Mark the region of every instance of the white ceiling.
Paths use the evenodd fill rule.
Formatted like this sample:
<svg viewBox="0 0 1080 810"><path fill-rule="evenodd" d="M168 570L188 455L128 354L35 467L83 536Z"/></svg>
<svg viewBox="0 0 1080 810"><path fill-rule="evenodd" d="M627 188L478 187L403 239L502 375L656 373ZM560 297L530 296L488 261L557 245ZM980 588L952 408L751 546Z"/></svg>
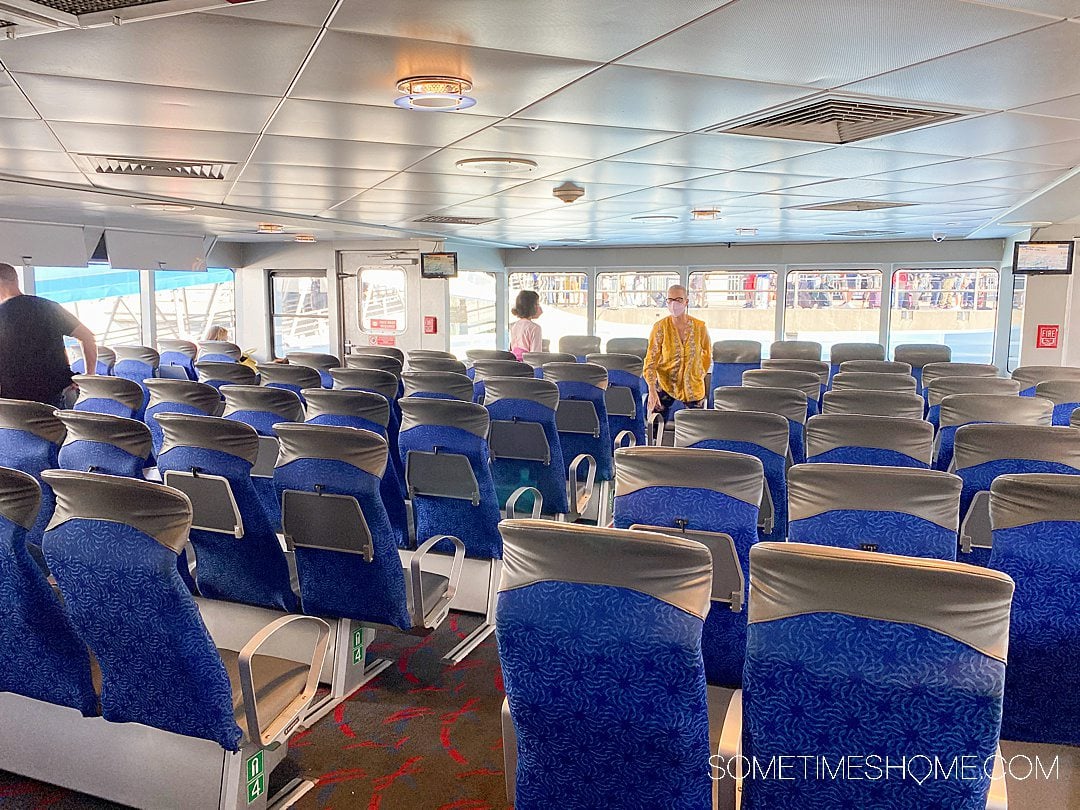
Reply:
<svg viewBox="0 0 1080 810"><path fill-rule="evenodd" d="M844 231L885 230L894 238L1005 236L1018 229L1010 223L1080 163L1080 0L688 0L660 5L650 0L264 0L227 8L0 41L0 185L0 218L247 237L258 221L275 220L324 237L415 231L513 246L579 241L628 245L748 241L735 228L757 228L756 242L838 240ZM970 114L959 120L842 146L701 132L826 92L961 108ZM225 181L103 176L90 171L81 154L226 161L235 164ZM458 74L473 80L476 106L458 113L418 113L393 106L397 79L420 74ZM493 155L527 157L539 165L528 177L496 178L462 174L456 160ZM808 211L798 207L855 198L910 203L903 208L855 213ZM1068 221L1080 214L1080 202L1059 188L1036 208L1045 220ZM195 211L162 215L131 208L133 202L162 198L191 201ZM476 226L416 224L427 215L490 217L496 221ZM565 206L550 191L565 180L585 186L584 199ZM719 221L691 222L691 207L722 209ZM632 219L649 213L676 216L671 223L643 223Z"/></svg>

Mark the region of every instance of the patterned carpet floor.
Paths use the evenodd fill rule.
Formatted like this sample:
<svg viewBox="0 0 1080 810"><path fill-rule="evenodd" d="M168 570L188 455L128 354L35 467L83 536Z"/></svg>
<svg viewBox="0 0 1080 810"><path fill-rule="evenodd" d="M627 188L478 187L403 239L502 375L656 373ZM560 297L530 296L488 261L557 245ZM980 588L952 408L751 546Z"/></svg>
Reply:
<svg viewBox="0 0 1080 810"><path fill-rule="evenodd" d="M440 658L479 623L478 617L453 613L441 628L424 639L381 631L369 649L372 656L392 659L392 666L313 727L293 737L289 757L281 768L315 782L317 786L294 806L300 810L506 810L500 714L504 692L493 635L460 664L449 668ZM0 808L75 810L109 808L115 805L0 771Z"/></svg>

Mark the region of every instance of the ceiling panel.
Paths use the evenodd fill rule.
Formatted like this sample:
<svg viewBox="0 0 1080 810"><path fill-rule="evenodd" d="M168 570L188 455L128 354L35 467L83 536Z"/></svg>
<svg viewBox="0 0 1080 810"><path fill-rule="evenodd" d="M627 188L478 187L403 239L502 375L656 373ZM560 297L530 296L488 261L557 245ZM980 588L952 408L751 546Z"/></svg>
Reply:
<svg viewBox="0 0 1080 810"><path fill-rule="evenodd" d="M827 180L827 177L747 171L733 171L711 175L693 180L671 184L666 187L689 190L706 190L739 194L770 192L797 186L802 186Z"/></svg>
<svg viewBox="0 0 1080 810"><path fill-rule="evenodd" d="M960 157L975 157L1001 152L1080 138L1080 122L1066 119L1025 115L1013 112L1007 112L981 116L861 141L853 145L857 148L893 149L912 152L932 152Z"/></svg>
<svg viewBox="0 0 1080 810"><path fill-rule="evenodd" d="M229 17L305 26L321 26L337 0L272 0L268 2L259 2L235 6L231 8L211 10L207 13Z"/></svg>
<svg viewBox="0 0 1080 810"><path fill-rule="evenodd" d="M616 160L674 165L707 167L716 169L733 170L823 150L830 147L824 144L724 134L689 134L673 139L618 155Z"/></svg>
<svg viewBox="0 0 1080 810"><path fill-rule="evenodd" d="M892 180L864 179L846 179L800 185L788 188L789 193L829 198L835 200L856 199L879 196L890 193L910 192L919 189L932 187L932 184L904 182Z"/></svg>
<svg viewBox="0 0 1080 810"><path fill-rule="evenodd" d="M803 97L813 92L803 88L741 81L614 65L602 68L550 97L522 111L521 117L623 127L629 122L641 127L658 130L689 132Z"/></svg>
<svg viewBox="0 0 1080 810"><path fill-rule="evenodd" d="M61 150L61 146L52 134L44 121L14 118L0 118L0 144L4 148L11 149L57 151Z"/></svg>
<svg viewBox="0 0 1080 810"><path fill-rule="evenodd" d="M671 138L675 133L642 129L581 125L561 122L530 120L516 117L504 121L464 139L456 147L465 149L537 155L549 155L593 159L599 159Z"/></svg>
<svg viewBox="0 0 1080 810"><path fill-rule="evenodd" d="M10 75L0 65L0 110L5 118L15 118L36 119L40 117L33 107L14 83ZM0 52L0 58L2 58L2 52Z"/></svg>
<svg viewBox="0 0 1080 810"><path fill-rule="evenodd" d="M68 152L126 157L143 157L165 159L238 162L246 158L255 142L255 135L207 131L63 122L53 122L52 127Z"/></svg>
<svg viewBox="0 0 1080 810"><path fill-rule="evenodd" d="M432 210L432 206L420 204L397 204L378 202L369 202L351 201L322 213L323 217L344 219L357 218L383 222L398 221L416 216Z"/></svg>
<svg viewBox="0 0 1080 810"><path fill-rule="evenodd" d="M23 150L0 148L0 171L15 174L27 174L39 172L66 173L80 171L73 160L63 152L50 152L39 150Z"/></svg>
<svg viewBox="0 0 1080 810"><path fill-rule="evenodd" d="M595 61L609 61L732 0L682 0L676 3L661 4L622 0L546 0L541 9L527 11L519 3L484 0L456 0L452 3L432 3L421 0L399 0L389 3L378 0L355 0L344 5L333 21L333 29L450 43ZM529 24L523 24L523 13L527 14Z"/></svg>
<svg viewBox="0 0 1080 810"><path fill-rule="evenodd" d="M346 169L367 169L381 171L398 171L433 152L434 148L428 147L360 141L335 140L280 136L267 136L261 142L253 157L253 162L275 164L338 167Z"/></svg>
<svg viewBox="0 0 1080 810"><path fill-rule="evenodd" d="M967 106L995 110L1005 110L1060 97L1080 93L1080 24L1060 22L989 45L974 48L923 64L899 70L845 87L847 91L912 100L949 104L961 102Z"/></svg>
<svg viewBox="0 0 1080 810"><path fill-rule="evenodd" d="M94 187L150 194L192 201L220 203L228 190L230 184L226 181L217 181L191 178L126 176L91 174L90 181ZM130 202L136 202L134 196Z"/></svg>
<svg viewBox="0 0 1080 810"><path fill-rule="evenodd" d="M239 182L232 189L231 194L242 196L266 196L280 199L313 200L326 200L341 201L354 196L364 190L363 188L352 188L312 185L300 185L248 182Z"/></svg>
<svg viewBox="0 0 1080 810"><path fill-rule="evenodd" d="M595 183L636 186L640 188L679 182L714 174L713 169L610 161L600 161L575 168L561 173L559 178L582 184Z"/></svg>
<svg viewBox="0 0 1080 810"><path fill-rule="evenodd" d="M949 156L864 149L842 146L815 153L764 164L759 168L763 171L831 176L838 178L850 178L940 163L955 159Z"/></svg>
<svg viewBox="0 0 1080 810"><path fill-rule="evenodd" d="M558 59L443 43L424 42L390 37L331 32L324 39L293 92L291 97L375 105L391 105L398 96L396 85L400 79L412 76L435 75L460 76L471 80L477 104L465 111L465 115L506 116L596 68L595 63ZM411 111L414 116L421 116L413 126L422 127L423 117L448 113Z"/></svg>
<svg viewBox="0 0 1080 810"><path fill-rule="evenodd" d="M631 54L623 62L644 67L778 83L832 88L1046 24L1044 19L995 8L965 5L949 0L805 0L760 0L732 3L712 15ZM837 32L858 32L857 36L845 37L843 44L838 43Z"/></svg>
<svg viewBox="0 0 1080 810"><path fill-rule="evenodd" d="M1043 116L1050 116L1080 120L1080 94L1077 94L1016 108L1015 112Z"/></svg>
<svg viewBox="0 0 1080 810"><path fill-rule="evenodd" d="M247 164L239 178L245 182L296 185L331 186L346 186L358 188L369 188L392 176L394 171L385 171L299 165L253 163Z"/></svg>
<svg viewBox="0 0 1080 810"><path fill-rule="evenodd" d="M114 82L23 73L17 75L17 79L46 120L201 130L219 130L249 133L259 133L279 100L273 97L208 91L165 86L155 86L124 82Z"/></svg>
<svg viewBox="0 0 1080 810"><path fill-rule="evenodd" d="M277 96L285 91L318 33L313 29L201 14L189 14L123 25L61 32L0 42L0 59L10 71L92 78L119 82L130 81L156 86L171 86Z"/></svg>
<svg viewBox="0 0 1080 810"><path fill-rule="evenodd" d="M232 195L227 199L227 204L234 206L253 208L265 210L272 212L290 213L311 216L317 215L331 206L336 201L332 200L299 200L290 197L282 198L263 195L255 196L246 196Z"/></svg>
<svg viewBox="0 0 1080 810"><path fill-rule="evenodd" d="M412 193L423 192L445 192L457 194L468 194L474 197L480 197L506 190L522 184L528 181L528 177L498 177L480 176L457 172L453 174L443 174L420 171L412 171L398 174L378 185L378 189L399 191L406 200Z"/></svg>
<svg viewBox="0 0 1080 810"><path fill-rule="evenodd" d="M1060 172L1047 172L1046 166L1038 164L1031 164L976 158L971 158L928 166L913 168L881 174L881 178L906 182L917 182L940 185L958 183L983 183L1002 185L1005 178L1010 178L1020 175L1056 176Z"/></svg>
<svg viewBox="0 0 1080 810"><path fill-rule="evenodd" d="M1063 168L1070 168L1080 164L1080 140L1075 140L1064 142L993 154L987 157L999 160L1006 160L1042 164Z"/></svg>
<svg viewBox="0 0 1080 810"><path fill-rule="evenodd" d="M482 195L463 193L439 192L414 192L407 194L395 190L375 188L364 192L354 199L359 202L402 204L416 204L440 207L448 206L475 199Z"/></svg>
<svg viewBox="0 0 1080 810"><path fill-rule="evenodd" d="M532 172L532 176L545 176L555 173L563 172L584 162L582 159L550 156L525 155L474 150L456 149L444 149L429 156L409 168L412 172L430 172L450 175L465 174L455 167L458 160L483 157L505 157L530 159L538 164L537 169ZM530 178L526 176L519 181L524 182Z"/></svg>
<svg viewBox="0 0 1080 810"><path fill-rule="evenodd" d="M1074 0L964 0L964 1L1028 12L1043 14L1055 17L1075 17L1080 16L1080 9Z"/></svg>

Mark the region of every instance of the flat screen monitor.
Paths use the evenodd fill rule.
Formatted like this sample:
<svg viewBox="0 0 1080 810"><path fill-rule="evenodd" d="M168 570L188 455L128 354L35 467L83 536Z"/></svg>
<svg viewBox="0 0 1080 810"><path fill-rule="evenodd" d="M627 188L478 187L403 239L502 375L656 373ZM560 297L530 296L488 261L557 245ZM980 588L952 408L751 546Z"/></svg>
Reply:
<svg viewBox="0 0 1080 810"><path fill-rule="evenodd" d="M1033 241L1029 242L1016 242L1014 249L1013 273L1021 275L1071 274L1074 248L1074 241Z"/></svg>
<svg viewBox="0 0 1080 810"><path fill-rule="evenodd" d="M437 253L421 253L421 274L423 278L435 278L439 279L456 277L458 273L458 254L454 252L441 252Z"/></svg>

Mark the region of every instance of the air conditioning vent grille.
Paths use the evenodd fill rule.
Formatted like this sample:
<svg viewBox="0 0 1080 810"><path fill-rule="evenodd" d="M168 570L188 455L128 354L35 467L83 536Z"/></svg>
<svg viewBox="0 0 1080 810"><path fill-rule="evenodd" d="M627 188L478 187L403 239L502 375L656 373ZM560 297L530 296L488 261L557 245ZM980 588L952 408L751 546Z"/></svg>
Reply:
<svg viewBox="0 0 1080 810"><path fill-rule="evenodd" d="M460 225L481 225L496 221L498 218L446 216L440 215L433 215L420 218L412 221L419 223Z"/></svg>
<svg viewBox="0 0 1080 810"><path fill-rule="evenodd" d="M130 7L152 5L164 0L33 0L38 4L62 12L74 15L79 15L114 11Z"/></svg>
<svg viewBox="0 0 1080 810"><path fill-rule="evenodd" d="M725 125L706 130L711 133L738 134L789 140L807 141L840 145L954 119L964 114L956 110L910 107L847 98L827 97L781 111L765 117L731 126Z"/></svg>
<svg viewBox="0 0 1080 810"><path fill-rule="evenodd" d="M840 232L835 232L827 234L832 236L853 237L865 237L863 238L897 235L902 233L902 231L878 230L865 229L863 230L855 230Z"/></svg>
<svg viewBox="0 0 1080 810"><path fill-rule="evenodd" d="M848 200L836 202L795 206L795 210L829 211L852 212L873 211L904 207L915 205L914 203L899 202L879 200Z"/></svg>
<svg viewBox="0 0 1080 810"><path fill-rule="evenodd" d="M10 27L18 25L14 22L9 20L0 19L0 28Z"/></svg>
<svg viewBox="0 0 1080 810"><path fill-rule="evenodd" d="M225 180L230 169L236 164L217 161L200 161L88 155L82 155L95 173L109 175L158 177L172 177L213 180Z"/></svg>

